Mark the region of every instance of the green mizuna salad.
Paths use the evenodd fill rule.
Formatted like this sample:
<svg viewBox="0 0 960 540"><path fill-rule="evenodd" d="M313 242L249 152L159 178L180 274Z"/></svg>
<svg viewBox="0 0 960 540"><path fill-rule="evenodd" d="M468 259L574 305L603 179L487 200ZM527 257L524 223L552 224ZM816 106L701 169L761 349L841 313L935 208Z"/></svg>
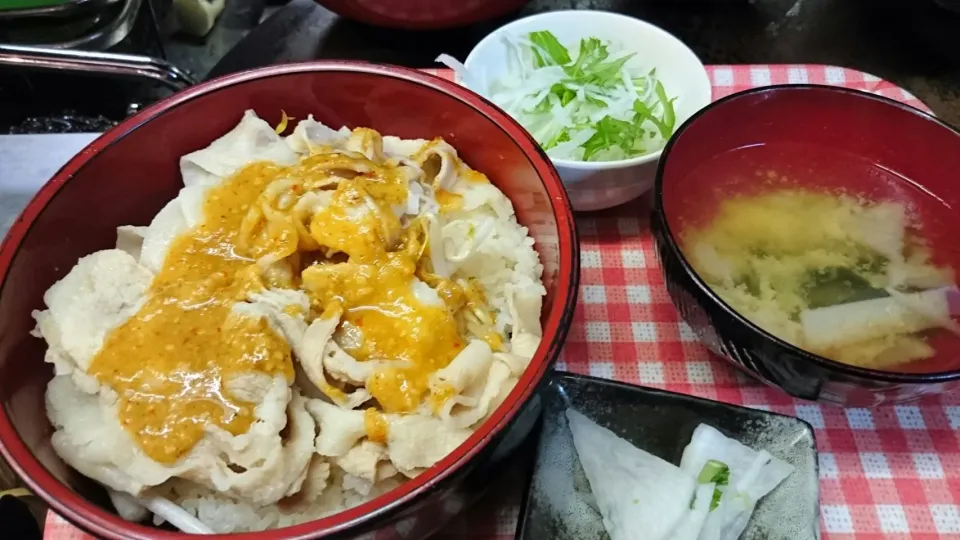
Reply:
<svg viewBox="0 0 960 540"><path fill-rule="evenodd" d="M676 119L672 98L657 77L655 70L639 70L629 62L636 54L612 50L613 46L594 37L581 39L576 50L567 49L550 31L537 31L525 35L504 37L508 53L505 73L496 80L486 81L483 73L473 73L447 54L436 59L454 69L466 85L483 94L518 120L553 158L582 161L614 161L641 156L661 149L674 131Z"/></svg>

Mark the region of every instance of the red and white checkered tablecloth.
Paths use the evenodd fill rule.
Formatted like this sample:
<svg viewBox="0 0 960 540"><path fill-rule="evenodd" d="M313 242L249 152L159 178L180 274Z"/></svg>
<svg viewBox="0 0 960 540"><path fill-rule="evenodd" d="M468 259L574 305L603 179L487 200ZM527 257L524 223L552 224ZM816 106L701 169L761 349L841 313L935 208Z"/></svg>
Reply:
<svg viewBox="0 0 960 540"><path fill-rule="evenodd" d="M823 537L830 540L912 539L960 538L960 421L960 395L932 398L916 404L873 409L846 409L795 400L781 392L744 377L731 366L707 352L679 317L668 297L657 264L646 217L650 201L644 199L607 211L579 216L582 270L580 299L559 368L718 400L800 417L814 426L820 454L821 505ZM756 86L791 83L831 84L878 93L926 109L918 99L891 83L865 73L839 67L811 65L708 66L716 98ZM482 500L449 525L437 538L474 538L480 540L506 540L514 536L524 474L505 474ZM50 512L46 522L45 540L89 540L86 536ZM449 70L435 72L449 78Z"/></svg>

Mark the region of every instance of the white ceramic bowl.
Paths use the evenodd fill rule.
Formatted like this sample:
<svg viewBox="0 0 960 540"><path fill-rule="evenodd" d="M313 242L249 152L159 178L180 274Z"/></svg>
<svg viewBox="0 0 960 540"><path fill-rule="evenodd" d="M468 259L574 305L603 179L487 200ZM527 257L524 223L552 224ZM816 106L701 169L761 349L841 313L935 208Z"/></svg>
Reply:
<svg viewBox="0 0 960 540"><path fill-rule="evenodd" d="M549 12L520 19L498 29L483 39L471 52L464 63L471 72L482 74L481 80L491 81L502 75L506 65L507 49L501 38L506 34L520 35L545 29L551 32L574 54L581 38L596 37L611 44L612 48L637 53L630 62L639 68L648 70L654 68L668 95L675 97L676 128L711 101L711 84L703 64L685 44L664 30L641 20L610 12L578 10ZM605 162L587 162L558 159L552 159L565 185L575 210L596 210L611 207L636 198L652 188L660 150L631 159Z"/></svg>

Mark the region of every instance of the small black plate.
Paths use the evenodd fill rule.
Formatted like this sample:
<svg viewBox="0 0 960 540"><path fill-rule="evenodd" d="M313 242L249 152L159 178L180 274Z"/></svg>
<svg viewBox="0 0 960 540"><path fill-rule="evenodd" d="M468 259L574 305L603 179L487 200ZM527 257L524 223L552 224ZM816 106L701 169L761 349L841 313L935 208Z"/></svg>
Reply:
<svg viewBox="0 0 960 540"><path fill-rule="evenodd" d="M610 540L593 505L589 484L579 463L564 412L570 406L640 448L677 465L697 425L705 423L757 450L764 449L794 466L795 470L777 489L759 502L741 540L815 540L820 538L818 465L815 439L811 426L800 419L659 390L654 390L586 376L556 372L543 392L544 413L536 464L523 506L516 536L517 540Z"/></svg>

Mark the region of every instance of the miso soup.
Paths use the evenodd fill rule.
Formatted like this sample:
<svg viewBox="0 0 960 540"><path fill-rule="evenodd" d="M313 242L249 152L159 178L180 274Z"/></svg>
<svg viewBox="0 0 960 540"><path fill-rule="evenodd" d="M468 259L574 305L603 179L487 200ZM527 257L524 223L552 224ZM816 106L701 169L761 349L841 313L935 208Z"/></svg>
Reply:
<svg viewBox="0 0 960 540"><path fill-rule="evenodd" d="M956 214L943 203L892 172L874 166L854 156L830 156L833 166L827 171L818 168L815 161L803 157L831 150L798 145L783 145L772 150L768 147L747 147L723 154L699 167L691 174L708 176L690 184L712 186L708 193L690 194L680 238L685 255L698 274L725 303L762 329L800 348L840 362L869 368L902 371L937 371L951 368L960 340L960 324L954 319L960 304L954 270L956 251L941 231L956 229Z"/></svg>

